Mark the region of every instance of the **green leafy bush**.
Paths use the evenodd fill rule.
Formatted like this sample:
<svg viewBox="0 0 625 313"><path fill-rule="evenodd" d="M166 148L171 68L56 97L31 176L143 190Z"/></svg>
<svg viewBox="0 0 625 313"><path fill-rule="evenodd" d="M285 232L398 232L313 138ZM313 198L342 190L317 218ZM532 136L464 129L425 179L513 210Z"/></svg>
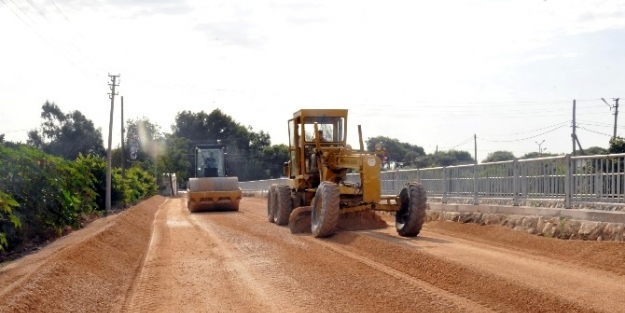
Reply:
<svg viewBox="0 0 625 313"><path fill-rule="evenodd" d="M37 244L62 235L68 226L75 229L80 227L85 217L105 208L106 177L106 161L102 157L90 155L86 156L80 155L74 162L46 154L37 149L19 144L10 146L0 146L0 250L9 250L19 245ZM157 188L153 176L141 168L132 168L128 170L126 180L122 179L121 170L117 168L112 170L112 204L119 207L125 204L135 203L156 194Z"/></svg>
<svg viewBox="0 0 625 313"><path fill-rule="evenodd" d="M10 195L0 191L0 250L2 250L9 245L6 236L7 231L9 231L9 227L18 228L21 226L21 221L17 215L13 213L13 208L19 205Z"/></svg>
<svg viewBox="0 0 625 313"><path fill-rule="evenodd" d="M12 149L0 146L0 190L14 200L18 204L13 206L11 214L15 215L21 222L22 227L18 229L13 222L14 227L10 228L5 223L2 228L9 246L13 241L17 243L27 240L43 241L52 236L61 234L65 226L79 227L82 214L89 214L96 206L94 201L95 193L92 188L94 180L88 168L64 159L47 155L38 150L24 146L18 146Z"/></svg>

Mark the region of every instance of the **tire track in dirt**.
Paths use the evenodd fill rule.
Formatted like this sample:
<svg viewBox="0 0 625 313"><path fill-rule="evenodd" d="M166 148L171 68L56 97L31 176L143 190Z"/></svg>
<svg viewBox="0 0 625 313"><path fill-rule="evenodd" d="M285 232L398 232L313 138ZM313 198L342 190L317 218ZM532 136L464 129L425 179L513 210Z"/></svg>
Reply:
<svg viewBox="0 0 625 313"><path fill-rule="evenodd" d="M324 247L345 257L349 258L366 265L377 271L390 275L411 285L422 292L428 294L433 298L438 299L442 302L454 303L456 305L455 310L465 312L493 312L493 310L472 301L466 298L456 295L425 282L417 279L403 272L384 265L380 263L344 249L323 240L313 238L305 237L305 240L309 240L315 244L324 246Z"/></svg>
<svg viewBox="0 0 625 313"><path fill-rule="evenodd" d="M184 311L219 312L223 311L244 312L270 311L268 306L260 300L246 284L232 264L233 260L226 255L221 245L191 221L183 199L176 199L171 201L158 213L155 221L154 240L153 248L148 255L142 272L128 304L123 311L134 312L161 312Z"/></svg>
<svg viewBox="0 0 625 313"><path fill-rule="evenodd" d="M320 307L323 312L346 312L415 311L448 312L452 311L473 312L489 312L490 310L465 298L459 297L405 275L398 271L369 260L363 260L343 251L323 245L321 241L305 236L292 235L287 227L279 227L266 221L264 217L264 207L253 202L244 201L245 205L241 210L245 218L232 219L224 215L210 215L211 227L222 228L233 234L244 233L248 240L271 243L274 248L270 248L271 253L276 255L276 262L282 269L282 275L288 275L302 286L314 297L304 303L316 304L317 309L308 311L318 311ZM332 296L325 294L329 290L340 289L340 293L333 292Z"/></svg>
<svg viewBox="0 0 625 313"><path fill-rule="evenodd" d="M622 310L625 306L625 298L612 296L616 294L625 294L625 277L617 276L612 273L586 268L557 260L490 245L452 237L437 235L438 239L447 240L446 244L438 246L432 249L423 249L424 253L480 271L488 273L492 273L501 278L518 282L519 285L561 298L582 307L589 307L595 310L610 312ZM390 229L361 232L367 235L397 245L404 245L420 249L424 246L417 240L406 240L392 235ZM429 232L424 232L423 236L432 236ZM589 297L588 290L593 290L592 296Z"/></svg>
<svg viewBox="0 0 625 313"><path fill-rule="evenodd" d="M335 235L329 241L342 247L364 258L370 259L405 273L417 279L422 280L435 286L489 307L494 310L512 312L593 312L592 308L575 304L560 298L532 288L525 287L522 282L500 278L496 273L476 270L464 264L453 262L433 256L411 247L391 245L384 241L368 236L355 233L343 232Z"/></svg>
<svg viewBox="0 0 625 313"><path fill-rule="evenodd" d="M308 296L306 290L293 281L290 277L280 272L273 259L268 255L269 245L243 236L239 233L234 233L211 221L211 216L207 214L198 215L194 214L190 216L191 222L207 234L216 245L221 253L227 261L227 266L233 271L259 303L269 304L264 312L310 312L315 306L305 301L298 301L298 296L304 299ZM221 215L235 219L243 215L237 212L216 212L212 214Z"/></svg>
<svg viewBox="0 0 625 313"><path fill-rule="evenodd" d="M515 312L591 312L595 311L612 312L623 311L622 300L612 300L616 294L622 294L621 289L625 288L621 277L615 277L609 273L586 268L546 257L542 257L508 249L494 243L483 242L480 246L453 236L444 236L427 232L427 223L420 237L412 238L397 237L392 227L382 230L351 232L340 232L325 241L308 238L311 242L320 243L340 253L382 269L386 267L395 270L416 280L421 280L460 297L465 297L498 311ZM595 290L603 294L596 298ZM517 232L508 230L512 235Z"/></svg>
<svg viewBox="0 0 625 313"><path fill-rule="evenodd" d="M616 274L625 277L625 243L621 242L597 241L567 240L537 236L521 231L512 232L509 228L496 225L486 225L454 223L443 221L434 221L429 223L429 232L436 235L465 239L470 242L481 243L490 246L503 248L510 251L516 251L535 256L546 257L569 264L575 264L581 267L595 269Z"/></svg>
<svg viewBox="0 0 625 313"><path fill-rule="evenodd" d="M145 285L149 280L156 279L156 275L145 265L153 263L156 257L156 252L157 246L167 246L169 242L169 238L168 229L162 227L162 223L166 221L166 217L163 217L163 207L169 204L173 199L167 199L166 201L159 209L156 213L155 218L152 224L152 229L147 251L146 252L141 266L138 270L138 272L125 296L123 305L115 310L117 312L125 312L131 310L134 306L145 307L149 308L153 305L149 301L150 297L144 297L145 293L140 291L139 287Z"/></svg>

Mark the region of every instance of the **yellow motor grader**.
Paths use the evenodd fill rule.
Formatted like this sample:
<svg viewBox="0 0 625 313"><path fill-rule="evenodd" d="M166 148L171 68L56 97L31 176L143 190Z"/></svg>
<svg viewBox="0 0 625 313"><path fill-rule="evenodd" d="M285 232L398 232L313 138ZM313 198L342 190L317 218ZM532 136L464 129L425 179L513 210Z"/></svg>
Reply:
<svg viewBox="0 0 625 313"><path fill-rule="evenodd" d="M286 225L295 219L289 215L298 207L311 206L311 231L314 237L326 237L334 234L340 214L370 210L396 212L396 228L399 235L409 237L418 235L426 216L427 200L425 188L419 183L413 182L405 184L398 195L381 195L381 162L376 153L366 152L364 148L361 128L358 126L360 148L356 151L346 144L348 109L303 109L294 113L293 118L288 121L289 141L289 159L284 166L284 175L288 177L287 184L273 184L268 191L268 221L280 225ZM350 171L358 173L361 180L356 182L348 181L346 176Z"/></svg>

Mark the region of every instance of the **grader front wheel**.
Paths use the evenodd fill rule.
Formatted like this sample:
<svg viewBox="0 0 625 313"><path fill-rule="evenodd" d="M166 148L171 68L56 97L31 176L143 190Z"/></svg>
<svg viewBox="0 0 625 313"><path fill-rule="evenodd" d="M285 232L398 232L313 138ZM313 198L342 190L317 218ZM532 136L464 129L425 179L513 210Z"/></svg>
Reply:
<svg viewBox="0 0 625 313"><path fill-rule="evenodd" d="M267 213L268 221L273 224L274 220L275 212L277 204L277 198L276 185L271 185L268 191L267 198Z"/></svg>
<svg viewBox="0 0 625 313"><path fill-rule="evenodd" d="M292 204L291 191L288 185L277 185L275 191L276 189L276 194L277 202L275 206L274 223L281 226L283 225L287 225L289 221L289 217L292 209Z"/></svg>
<svg viewBox="0 0 625 313"><path fill-rule="evenodd" d="M314 237L319 238L329 236L333 234L338 222L340 206L340 193L338 185L330 182L322 182L317 189L313 202L313 205L311 217L311 230Z"/></svg>
<svg viewBox="0 0 625 313"><path fill-rule="evenodd" d="M418 235L426 218L427 200L425 188L420 183L412 182L404 185L399 194L400 202L400 209L396 213L396 228L399 235L406 237L413 237Z"/></svg>

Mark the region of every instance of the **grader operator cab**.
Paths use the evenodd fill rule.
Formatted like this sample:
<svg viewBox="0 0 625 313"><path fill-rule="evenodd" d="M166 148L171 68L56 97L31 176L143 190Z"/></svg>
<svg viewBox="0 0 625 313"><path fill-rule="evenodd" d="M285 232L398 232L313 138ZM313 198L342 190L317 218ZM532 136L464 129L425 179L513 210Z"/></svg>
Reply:
<svg viewBox="0 0 625 313"><path fill-rule="evenodd" d="M327 237L334 233L340 214L370 210L395 212L396 220L396 228L399 235L409 237L418 235L425 220L427 204L426 191L420 183L415 182L407 183L397 195L382 195L380 174L381 168L380 160L375 153L365 152L363 143L361 129L359 125L359 149L355 150L346 144L347 124L348 111L343 109L304 109L294 113L293 118L288 121L289 139L289 160L285 164L284 173L288 178L287 184L273 185L268 190L268 221L284 226L294 219L289 216L295 208L312 205L311 218L311 231L314 237ZM353 171L359 174L359 182L347 181L347 171Z"/></svg>
<svg viewBox="0 0 625 313"><path fill-rule="evenodd" d="M224 145L218 144L199 144L195 146L194 167L194 177L190 178L188 183L187 200L187 206L190 212L209 211L225 210L232 211L238 211L240 202L242 197L242 193L237 177L227 177L227 171L225 159L226 154Z"/></svg>

